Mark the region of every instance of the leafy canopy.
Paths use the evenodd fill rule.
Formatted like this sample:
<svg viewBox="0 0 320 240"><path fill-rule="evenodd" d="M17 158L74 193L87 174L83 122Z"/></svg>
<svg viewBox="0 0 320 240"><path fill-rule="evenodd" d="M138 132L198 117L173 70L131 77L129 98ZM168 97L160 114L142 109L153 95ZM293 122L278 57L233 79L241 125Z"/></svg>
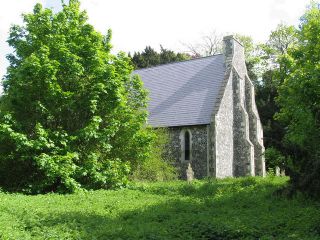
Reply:
<svg viewBox="0 0 320 240"><path fill-rule="evenodd" d="M287 144L293 146L292 160L289 172L294 188L307 192L311 195L320 197L320 152L319 148L320 142L320 86L319 82L320 72L320 10L318 4L313 3L302 18L300 28L297 32L298 41L296 45L288 50L288 52L282 60L280 64L286 71L286 77L279 88L279 93L278 102L280 106L280 113L276 116L288 126L285 137Z"/></svg>
<svg viewBox="0 0 320 240"><path fill-rule="evenodd" d="M283 139L285 132L285 124L275 119L274 118L275 113L279 111L279 107L275 100L278 96L278 88L283 82L286 76L286 68L281 63L285 56L289 48L294 47L297 41L296 30L293 26L287 26L283 24L279 24L276 29L272 31L267 42L259 45L260 51L259 58L260 56L260 64L262 71L261 76L257 82L256 87L256 101L259 112L260 118L262 122L264 130L264 144L267 149L266 152L266 163L268 168L273 168L277 166L284 168L286 164L286 159L283 155L288 155L291 149L284 145Z"/></svg>
<svg viewBox="0 0 320 240"><path fill-rule="evenodd" d="M24 24L12 26L8 43L14 50L13 54L8 55L10 65L3 81L4 93L0 100L0 185L8 189L21 190L32 193L54 191L71 192L81 188L112 188L124 185L131 167L135 167L139 161L143 161L147 157L152 137L145 128L147 95L139 78L131 76L132 68L129 57L122 53L115 56L110 53L111 30L105 36L96 31L87 21L87 13L79 10L79 0L71 0L60 12L54 13L49 9L43 9L40 4L35 5L33 13L23 15Z"/></svg>

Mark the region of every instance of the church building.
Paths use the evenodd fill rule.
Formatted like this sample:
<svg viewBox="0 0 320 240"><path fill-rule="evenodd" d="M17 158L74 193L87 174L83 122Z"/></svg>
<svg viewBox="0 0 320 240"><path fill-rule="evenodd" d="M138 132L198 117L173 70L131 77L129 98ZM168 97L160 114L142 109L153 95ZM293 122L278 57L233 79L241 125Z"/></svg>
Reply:
<svg viewBox="0 0 320 240"><path fill-rule="evenodd" d="M245 63L244 47L232 36L228 36L224 38L224 50L222 54L137 70L133 73L140 75L145 87L149 92L149 115L148 124L156 128L163 127L168 129L170 137L170 142L167 147L167 154L176 161L176 166L180 169L181 177L185 179L186 171L190 163L196 178L213 177L219 178L245 176L265 175L265 169L263 137L263 132L255 101L254 87L248 75Z"/></svg>

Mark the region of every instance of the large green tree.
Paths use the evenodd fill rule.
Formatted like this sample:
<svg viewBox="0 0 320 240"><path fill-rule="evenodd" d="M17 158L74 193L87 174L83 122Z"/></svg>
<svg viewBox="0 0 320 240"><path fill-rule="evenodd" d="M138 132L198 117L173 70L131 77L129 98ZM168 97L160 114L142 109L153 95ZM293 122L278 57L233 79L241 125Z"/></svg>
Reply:
<svg viewBox="0 0 320 240"><path fill-rule="evenodd" d="M122 53L115 56L110 53L111 30L104 36L87 23L87 14L79 10L79 0L70 0L69 5L64 5L60 12L54 13L49 9L43 9L39 3L34 8L33 13L24 15L22 26L15 25L11 28L8 42L15 52L8 56L10 64L3 82L4 94L1 98L0 129L0 185L9 189L23 190L32 193L53 191L72 192L82 187L88 189L117 187L125 184L130 168L147 158L151 137L145 129L147 95L138 77L131 77L132 66L128 57Z"/></svg>
<svg viewBox="0 0 320 240"><path fill-rule="evenodd" d="M285 138L286 142L293 150L291 154L291 163L289 166L289 174L291 178L291 182L296 189L304 191L316 197L320 197L320 100L320 12L319 5L314 3L306 12L302 18L299 30L297 32L298 41L295 47L289 49L288 52L282 60L280 64L286 71L286 77L279 89L278 103L280 104L280 112L277 117L287 125Z"/></svg>

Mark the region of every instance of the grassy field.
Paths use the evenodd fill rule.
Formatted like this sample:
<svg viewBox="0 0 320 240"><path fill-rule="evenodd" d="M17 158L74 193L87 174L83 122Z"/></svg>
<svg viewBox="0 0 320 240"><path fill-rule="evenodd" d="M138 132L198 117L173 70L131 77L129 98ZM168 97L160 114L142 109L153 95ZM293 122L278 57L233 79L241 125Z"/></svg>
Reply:
<svg viewBox="0 0 320 240"><path fill-rule="evenodd" d="M272 193L286 184L287 178L241 178L239 179L232 179L204 181L196 181L190 184L182 181L178 181L163 183L133 183L129 188L116 191L96 191L67 195L50 194L46 195L28 196L17 194L0 193L0 239L320 239L320 204L299 196L289 200Z"/></svg>

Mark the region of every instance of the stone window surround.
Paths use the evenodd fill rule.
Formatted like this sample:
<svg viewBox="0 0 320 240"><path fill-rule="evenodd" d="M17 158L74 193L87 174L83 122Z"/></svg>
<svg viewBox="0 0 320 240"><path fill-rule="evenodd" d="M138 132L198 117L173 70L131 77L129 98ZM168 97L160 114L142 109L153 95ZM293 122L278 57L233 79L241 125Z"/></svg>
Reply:
<svg viewBox="0 0 320 240"><path fill-rule="evenodd" d="M180 132L180 137L179 135L180 143L180 147L181 151L180 158L181 163L186 163L186 164L191 162L192 160L192 134L191 130L187 128L183 128ZM190 143L190 147L189 152L190 150L189 160L185 160L185 132L187 132L189 133Z"/></svg>

